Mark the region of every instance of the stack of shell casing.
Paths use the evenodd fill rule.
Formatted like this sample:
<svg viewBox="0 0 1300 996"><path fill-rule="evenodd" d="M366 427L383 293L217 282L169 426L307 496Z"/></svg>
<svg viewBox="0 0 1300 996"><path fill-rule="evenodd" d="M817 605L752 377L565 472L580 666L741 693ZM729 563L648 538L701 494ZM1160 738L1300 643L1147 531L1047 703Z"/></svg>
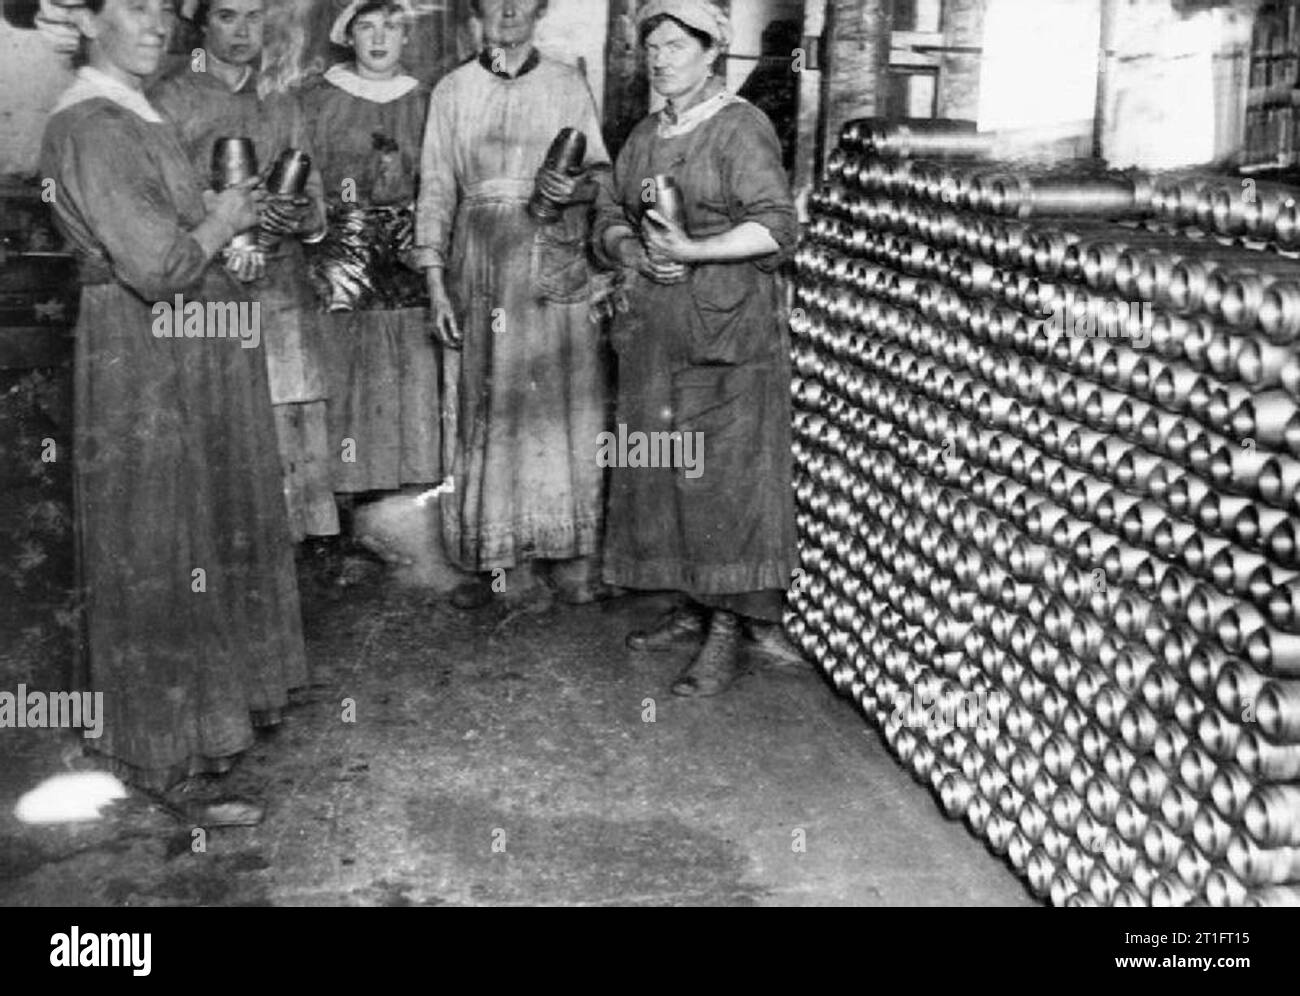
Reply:
<svg viewBox="0 0 1300 996"><path fill-rule="evenodd" d="M790 593L789 635L863 711L901 761L1020 874L1035 894L1057 905L1298 905L1300 895L1300 266L1282 248L1292 244L1294 203L1277 189L1234 188L1265 208L1220 203L1234 182L1054 170L1033 173L977 158L987 151L966 126L935 125L902 137L870 121L847 125L811 207L808 235L798 251L793 333L795 486L803 572ZM930 161L904 158L921 147Z"/></svg>

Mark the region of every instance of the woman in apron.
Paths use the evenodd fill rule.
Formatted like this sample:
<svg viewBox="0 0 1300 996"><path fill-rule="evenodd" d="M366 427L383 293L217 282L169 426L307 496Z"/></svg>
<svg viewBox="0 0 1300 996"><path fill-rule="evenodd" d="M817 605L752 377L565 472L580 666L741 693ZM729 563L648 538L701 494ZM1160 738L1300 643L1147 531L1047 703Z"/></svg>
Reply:
<svg viewBox="0 0 1300 996"><path fill-rule="evenodd" d="M255 726L277 723L289 689L307 681L292 549L284 507L265 363L248 294L216 258L234 235L258 223L258 204L246 185L215 194L201 191L175 131L144 96L141 83L158 67L165 29L162 0L88 0L78 19L89 59L47 122L42 155L43 174L55 181L54 215L79 259L82 290L76 337L74 466L77 554L84 641L75 687L103 693L104 733L93 745L119 776L148 789L164 790L191 774L225 771L253 742ZM213 314L240 316L214 338Z"/></svg>
<svg viewBox="0 0 1300 996"><path fill-rule="evenodd" d="M485 46L478 56L440 79L432 94L421 164L417 227L418 259L427 272L433 321L449 365L448 394L452 492L442 495L444 537L450 558L477 577L453 592L452 604L469 610L498 602L530 611L544 611L553 599L546 572L563 600L586 603L600 596L598 569L604 474L593 455L605 422L606 388L598 325L589 320L590 276L587 255L589 217L596 191L592 173L608 167L594 100L580 71L542 55L531 41L546 0L476 0L472 5L483 27ZM582 175L570 176L544 164L556 133L568 126L582 131L586 140ZM540 181L561 217L544 225L529 214L528 203Z"/></svg>
<svg viewBox="0 0 1300 996"><path fill-rule="evenodd" d="M743 621L766 642L778 641L783 599L795 562L788 341L773 274L798 237L797 218L784 171L779 141L763 112L728 92L711 68L728 35L726 16L705 0L650 0L639 13L639 36L647 51L652 84L668 103L636 126L618 157L612 191L602 191L592 239L600 256L624 269L630 308L616 319L612 338L619 362L618 430L681 440L679 466L615 465L610 482L604 577L611 584L634 589L673 590L687 598L659 627L628 637L633 649L664 649L705 638L696 657L673 687L679 695L710 695L725 689L735 677ZM685 226L670 221L646 194L665 173L675 179L684 200Z"/></svg>
<svg viewBox="0 0 1300 996"><path fill-rule="evenodd" d="M407 0L353 0L334 21L330 40L354 51L354 62L335 64L303 99L312 145L322 177L329 224L327 237L309 251L310 272L324 316L321 343L329 399L328 421L331 446L351 449L334 467L334 489L348 495L441 481L437 354L427 327L425 274L412 266L417 177L429 95L427 86L402 71L400 60L408 38L411 9Z"/></svg>

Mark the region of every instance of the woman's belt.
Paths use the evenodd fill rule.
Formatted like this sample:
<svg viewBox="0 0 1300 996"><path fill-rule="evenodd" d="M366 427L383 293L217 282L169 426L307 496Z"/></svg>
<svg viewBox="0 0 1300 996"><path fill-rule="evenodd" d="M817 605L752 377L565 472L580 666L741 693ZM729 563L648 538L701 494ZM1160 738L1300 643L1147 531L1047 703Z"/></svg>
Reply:
<svg viewBox="0 0 1300 996"><path fill-rule="evenodd" d="M485 203L526 202L531 198L534 187L534 179L497 178L478 182L465 187L462 194L462 205Z"/></svg>

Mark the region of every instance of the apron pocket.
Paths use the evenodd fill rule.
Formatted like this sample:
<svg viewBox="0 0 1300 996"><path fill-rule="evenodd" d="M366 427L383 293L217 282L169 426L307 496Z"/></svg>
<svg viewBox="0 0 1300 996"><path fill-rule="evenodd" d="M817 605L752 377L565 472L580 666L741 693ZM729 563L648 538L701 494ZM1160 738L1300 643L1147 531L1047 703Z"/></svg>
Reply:
<svg viewBox="0 0 1300 996"><path fill-rule="evenodd" d="M584 211L580 214L573 208L567 209L561 219L554 223L537 227L533 240L531 260L531 284L537 299L558 303L570 304L585 300L589 274L586 249L585 205L576 205Z"/></svg>
<svg viewBox="0 0 1300 996"><path fill-rule="evenodd" d="M746 313L754 304L755 284L752 267L746 263L703 264L692 270L690 289L697 321L692 323L688 352L690 362L707 365L743 363L753 358L758 351L754 339L758 330L750 327L751 323L745 321Z"/></svg>

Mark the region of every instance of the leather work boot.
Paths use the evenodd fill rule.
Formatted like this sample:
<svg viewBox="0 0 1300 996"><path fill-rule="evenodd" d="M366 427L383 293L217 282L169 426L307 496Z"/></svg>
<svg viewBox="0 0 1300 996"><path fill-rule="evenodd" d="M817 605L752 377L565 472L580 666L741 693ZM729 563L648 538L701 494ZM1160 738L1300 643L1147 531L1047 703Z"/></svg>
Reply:
<svg viewBox="0 0 1300 996"><path fill-rule="evenodd" d="M704 635L704 622L699 611L692 605L684 605L673 609L664 615L652 629L630 632L625 641L628 648L637 651L659 652L672 650L682 646L698 644Z"/></svg>
<svg viewBox="0 0 1300 996"><path fill-rule="evenodd" d="M689 667L678 677L672 688L674 694L690 697L700 697L716 695L731 685L739 673L740 625L736 615L722 610L714 610L705 642Z"/></svg>
<svg viewBox="0 0 1300 996"><path fill-rule="evenodd" d="M791 642L781 625L751 622L747 627L749 638L747 649L764 663L770 666L784 668L807 667L811 664Z"/></svg>

